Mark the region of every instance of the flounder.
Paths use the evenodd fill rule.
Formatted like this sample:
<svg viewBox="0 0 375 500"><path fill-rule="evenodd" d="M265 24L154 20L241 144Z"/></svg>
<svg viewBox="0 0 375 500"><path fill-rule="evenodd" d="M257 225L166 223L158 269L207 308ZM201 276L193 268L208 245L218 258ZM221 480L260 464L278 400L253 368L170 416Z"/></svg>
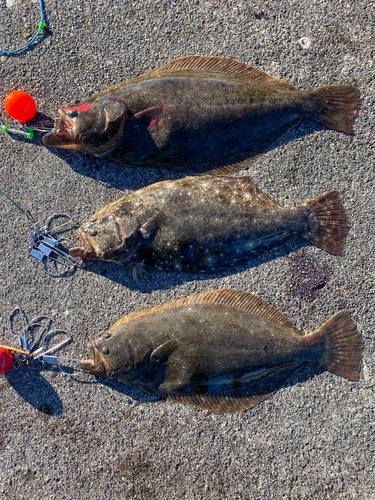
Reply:
<svg viewBox="0 0 375 500"><path fill-rule="evenodd" d="M352 134L355 114L360 105L359 89L344 85L325 86L311 91L298 91L293 85L273 77L258 69L237 61L222 57L188 56L176 60L145 74L106 89L76 104L55 111L57 117L54 130L42 138L45 146L71 149L114 160L128 166L139 165L193 173L229 174L247 165L272 146L274 142L304 117L309 117L332 129Z"/></svg>
<svg viewBox="0 0 375 500"><path fill-rule="evenodd" d="M362 341L348 312L342 310L313 333L304 335L281 313L255 295L243 291L223 289L210 291L146 310L130 314L116 322L105 334L92 344L94 359L79 362L81 368L92 373L136 385L144 391L162 396L170 400L217 412L234 412L247 409L262 401L286 383L298 365L305 361L317 364L334 373L349 380L358 380L362 351Z"/></svg>
<svg viewBox="0 0 375 500"><path fill-rule="evenodd" d="M169 270L191 272L211 272L229 269L243 265L263 252L284 242L294 233L301 235L318 247L337 255L343 254L349 226L345 209L339 191L332 191L321 195L296 208L286 209L270 198L248 177L210 176L206 175L162 182L146 187L110 204L95 214L91 220L78 229L84 246L70 249L71 256L91 259L111 261L133 268L133 275L136 280L142 280L146 270Z"/></svg>

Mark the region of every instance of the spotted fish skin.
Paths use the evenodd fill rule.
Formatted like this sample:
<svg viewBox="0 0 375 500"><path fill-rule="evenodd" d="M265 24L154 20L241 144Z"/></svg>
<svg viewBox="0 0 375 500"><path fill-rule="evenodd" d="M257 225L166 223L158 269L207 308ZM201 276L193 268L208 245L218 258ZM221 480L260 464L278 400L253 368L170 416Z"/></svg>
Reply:
<svg viewBox="0 0 375 500"><path fill-rule="evenodd" d="M266 250L284 242L294 233L300 234L317 245L333 253L340 254L344 251L345 238L348 231L348 221L341 197L337 191L324 194L299 207L286 209L270 198L258 187L250 177L200 176L162 182L146 187L110 204L99 212L79 229L85 246L71 249L71 254L76 257L113 261L140 270L168 270L194 272L209 272L228 269L244 264Z"/></svg>
<svg viewBox="0 0 375 500"><path fill-rule="evenodd" d="M189 173L229 174L248 164L272 146L276 140L297 124L304 117L308 117L336 130L352 134L355 114L360 105L359 92L356 88L343 85L322 87L312 91L298 91L293 85L273 77L258 69L231 59L219 57L188 56L167 64L162 67L93 95L78 104L59 109L54 113L57 117L54 130L42 138L45 146L71 149L114 160L125 165L139 165Z"/></svg>
<svg viewBox="0 0 375 500"><path fill-rule="evenodd" d="M319 364L334 373L350 380L357 380L362 350L362 341L347 311L342 311L328 321L314 333L305 336L279 312L257 296L243 291L222 289L210 291L132 314L120 319L102 336L92 344L94 359L80 362L81 368L93 373L136 385L145 391L159 394L171 400L218 412L228 412L244 410L261 401L281 387L288 379L296 367L305 361Z"/></svg>

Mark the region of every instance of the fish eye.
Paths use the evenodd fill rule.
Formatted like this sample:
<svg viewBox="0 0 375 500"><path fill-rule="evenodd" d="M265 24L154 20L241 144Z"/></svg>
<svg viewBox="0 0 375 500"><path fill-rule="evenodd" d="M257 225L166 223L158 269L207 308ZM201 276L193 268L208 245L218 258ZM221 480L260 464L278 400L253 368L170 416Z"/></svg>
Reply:
<svg viewBox="0 0 375 500"><path fill-rule="evenodd" d="M91 229L89 232L90 235L92 236L96 236L98 234L98 230L94 228L95 229Z"/></svg>
<svg viewBox="0 0 375 500"><path fill-rule="evenodd" d="M71 110L71 111L67 113L69 117L74 118L78 116L78 111L75 109Z"/></svg>

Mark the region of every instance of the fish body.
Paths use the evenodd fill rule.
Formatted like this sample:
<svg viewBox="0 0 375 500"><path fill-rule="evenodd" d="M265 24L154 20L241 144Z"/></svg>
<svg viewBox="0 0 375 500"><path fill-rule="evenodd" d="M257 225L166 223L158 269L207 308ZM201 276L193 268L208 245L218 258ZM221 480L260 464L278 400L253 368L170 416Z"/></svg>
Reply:
<svg viewBox="0 0 375 500"><path fill-rule="evenodd" d="M336 191L324 194L296 208L286 209L266 195L249 176L243 177L215 176L206 175L162 182L146 187L110 204L101 210L88 222L82 225L79 230L84 246L70 249L71 256L112 261L132 267L135 279L141 279L146 270L170 270L190 272L210 272L228 269L243 265L266 250L284 242L294 233L300 234L316 245L334 254L342 254L348 229L348 221L340 194Z"/></svg>
<svg viewBox="0 0 375 500"><path fill-rule="evenodd" d="M68 148L102 157L107 157L126 165L141 165L194 173L232 173L247 164L269 148L276 140L305 116L316 120L331 128L353 134L353 123L355 114L360 105L358 89L348 86L328 86L312 91L298 91L294 86L247 65L230 59L218 57L188 56L172 62L158 69L100 92L78 104L56 111L57 118L54 130L43 138L45 145L52 147Z"/></svg>
<svg viewBox="0 0 375 500"><path fill-rule="evenodd" d="M145 391L161 395L169 399L218 412L230 412L244 410L261 401L281 387L289 378L297 366L306 361L318 364L335 373L350 380L357 380L362 349L361 339L347 311L342 311L332 318L315 332L305 336L279 312L260 298L250 293L226 289L211 291L126 316L115 323L105 334L92 344L94 360L80 362L81 369L136 385Z"/></svg>

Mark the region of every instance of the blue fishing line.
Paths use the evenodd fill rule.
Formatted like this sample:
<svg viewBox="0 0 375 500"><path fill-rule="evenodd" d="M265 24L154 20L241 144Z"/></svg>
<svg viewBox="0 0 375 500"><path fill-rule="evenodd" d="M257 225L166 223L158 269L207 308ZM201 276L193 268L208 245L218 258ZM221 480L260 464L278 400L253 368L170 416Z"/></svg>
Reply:
<svg viewBox="0 0 375 500"><path fill-rule="evenodd" d="M17 53L25 49L31 45L43 31L45 27L44 20L43 8L42 4L42 0L39 0L39 5L41 13L41 19L39 24L39 28L37 32L33 38L25 45L17 49L8 51L6 50L0 50L0 54L12 54Z"/></svg>

